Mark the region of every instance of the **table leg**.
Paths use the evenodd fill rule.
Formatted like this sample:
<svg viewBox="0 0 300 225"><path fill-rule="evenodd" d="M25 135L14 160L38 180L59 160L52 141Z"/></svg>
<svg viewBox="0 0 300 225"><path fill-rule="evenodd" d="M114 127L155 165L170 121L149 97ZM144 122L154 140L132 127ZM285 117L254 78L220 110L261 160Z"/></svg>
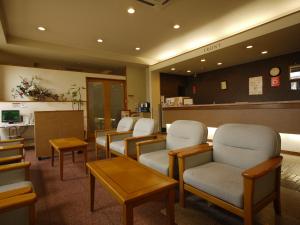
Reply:
<svg viewBox="0 0 300 225"><path fill-rule="evenodd" d="M133 207L130 205L128 205L124 204L123 207L123 225L133 225Z"/></svg>
<svg viewBox="0 0 300 225"><path fill-rule="evenodd" d="M86 175L88 173L88 169L86 165L87 161L87 153L88 149L87 148L89 147L85 146L87 147L84 147L84 164L86 171Z"/></svg>
<svg viewBox="0 0 300 225"><path fill-rule="evenodd" d="M63 167L64 155L63 151L59 151L59 155L60 169L60 177L62 181L63 179Z"/></svg>
<svg viewBox="0 0 300 225"><path fill-rule="evenodd" d="M51 144L51 165L53 168L54 164L54 148Z"/></svg>
<svg viewBox="0 0 300 225"><path fill-rule="evenodd" d="M95 179L94 174L93 176L90 172L90 210L93 211L94 209L94 203L95 187Z"/></svg>
<svg viewBox="0 0 300 225"><path fill-rule="evenodd" d="M167 224L170 225L174 225L175 223L174 207L175 201L175 192L174 188L173 188L168 191L167 202L166 208L167 220Z"/></svg>
<svg viewBox="0 0 300 225"><path fill-rule="evenodd" d="M74 151L72 151L72 162L75 163L75 160Z"/></svg>

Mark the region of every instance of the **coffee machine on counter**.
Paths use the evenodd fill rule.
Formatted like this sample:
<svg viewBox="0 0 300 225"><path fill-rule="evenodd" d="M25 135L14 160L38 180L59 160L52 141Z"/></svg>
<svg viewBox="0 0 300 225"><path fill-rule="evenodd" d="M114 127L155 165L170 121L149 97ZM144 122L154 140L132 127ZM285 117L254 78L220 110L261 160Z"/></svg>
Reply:
<svg viewBox="0 0 300 225"><path fill-rule="evenodd" d="M145 103L141 103L139 107L139 112L150 112L150 103L148 102L143 102Z"/></svg>

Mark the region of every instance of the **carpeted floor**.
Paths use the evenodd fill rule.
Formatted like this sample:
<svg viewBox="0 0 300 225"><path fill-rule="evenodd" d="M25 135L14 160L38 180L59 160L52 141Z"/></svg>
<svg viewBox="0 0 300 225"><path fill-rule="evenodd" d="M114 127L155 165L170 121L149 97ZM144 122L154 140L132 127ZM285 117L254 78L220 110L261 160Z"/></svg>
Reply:
<svg viewBox="0 0 300 225"><path fill-rule="evenodd" d="M37 217L37 225L90 225L94 224L101 225L117 225L121 224L122 208L114 198L103 188L97 182L96 186L95 207L95 212L91 213L89 210L89 181L83 166L83 158L82 154L76 154L76 161L74 165L71 159L71 155L65 157L64 176L65 180L60 182L59 175L58 159L55 160L55 168L51 167L49 159L39 161L35 158L33 149L26 152L26 159L32 163L31 168L31 177L38 195L38 201L36 205ZM188 197L186 209L180 208L176 203L175 210L176 223L179 225L241 225L243 224L241 219L215 206L208 205L205 201L202 201L192 195ZM300 192L282 187L282 210L283 212L281 217L275 217L272 206L270 205L261 211L255 218L256 224L261 225L295 225L300 224ZM164 203L156 201L145 204L134 209L134 224L143 225L161 225L165 223ZM89 152L89 160L94 160L94 152Z"/></svg>

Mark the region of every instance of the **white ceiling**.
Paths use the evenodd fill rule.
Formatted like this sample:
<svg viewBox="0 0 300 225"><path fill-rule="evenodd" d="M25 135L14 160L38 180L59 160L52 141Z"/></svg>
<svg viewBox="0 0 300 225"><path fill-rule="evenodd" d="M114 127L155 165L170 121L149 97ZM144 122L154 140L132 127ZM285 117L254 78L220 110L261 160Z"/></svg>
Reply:
<svg viewBox="0 0 300 225"><path fill-rule="evenodd" d="M144 65L152 65L169 58L222 39L290 14L300 10L300 0L209 0L172 0L166 6L156 7L151 7L134 0L28 0L24 1L16 0L1 0L2 10L0 36L0 50L11 53L60 60L84 63L96 65L123 66L129 63ZM127 10L131 5L136 9L136 13L132 15L128 14ZM37 26L44 26L48 29L44 33L37 30ZM180 30L174 30L172 26L177 23L181 25ZM101 37L104 41L101 45L95 41ZM136 46L141 47L141 51L135 51Z"/></svg>

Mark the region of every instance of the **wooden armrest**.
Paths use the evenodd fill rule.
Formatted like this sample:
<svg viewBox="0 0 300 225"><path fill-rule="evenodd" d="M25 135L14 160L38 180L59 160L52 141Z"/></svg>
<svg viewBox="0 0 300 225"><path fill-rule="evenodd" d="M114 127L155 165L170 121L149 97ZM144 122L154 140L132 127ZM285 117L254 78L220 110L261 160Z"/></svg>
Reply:
<svg viewBox="0 0 300 225"><path fill-rule="evenodd" d="M111 136L116 136L126 134L130 134L134 132L132 131L118 132L114 132L116 131L112 132L106 135Z"/></svg>
<svg viewBox="0 0 300 225"><path fill-rule="evenodd" d="M200 154L205 152L212 151L213 149L213 147L208 145L196 145L198 146L193 146L188 150L182 151L179 153L177 155L178 158L185 158L193 155Z"/></svg>
<svg viewBox="0 0 300 225"><path fill-rule="evenodd" d="M10 145L0 146L0 151L7 151L11 150L22 149L24 148L24 144L13 144L15 145Z"/></svg>
<svg viewBox="0 0 300 225"><path fill-rule="evenodd" d="M0 200L5 198L9 198L14 196L19 195L30 193L34 190L31 189L33 188L29 186L28 187L24 187L16 189L11 190L4 192L0 193Z"/></svg>
<svg viewBox="0 0 300 225"><path fill-rule="evenodd" d="M164 142L167 140L164 138L158 138L156 139L155 139L143 141L136 143L137 146L141 146L155 143Z"/></svg>
<svg viewBox="0 0 300 225"><path fill-rule="evenodd" d="M21 155L16 155L12 156L2 157L0 159L0 165L6 163L18 162L22 160L23 158L23 156Z"/></svg>
<svg viewBox="0 0 300 225"><path fill-rule="evenodd" d="M15 163L4 165L0 165L0 172L12 170L17 169L25 168L29 168L31 164L30 162L18 162L20 163Z"/></svg>
<svg viewBox="0 0 300 225"><path fill-rule="evenodd" d="M205 144L201 144L197 145L184 148L173 150L168 152L168 155L171 156L176 156L183 151L191 151L191 149L194 149L203 147L207 147L210 145L207 143L203 143Z"/></svg>
<svg viewBox="0 0 300 225"><path fill-rule="evenodd" d="M18 142L23 143L24 142L24 138L18 138L16 139L10 139L4 140L0 140L0 145L3 144L15 142Z"/></svg>
<svg viewBox="0 0 300 225"><path fill-rule="evenodd" d="M18 195L13 197L7 198L0 200L0 213L13 209L19 208L25 206L33 204L36 202L37 197L35 193L27 193L29 194Z"/></svg>
<svg viewBox="0 0 300 225"><path fill-rule="evenodd" d="M141 139L146 138L153 138L154 139L158 136L154 135L148 135L146 136L142 136L132 137L128 137L123 140L126 141L132 141Z"/></svg>
<svg viewBox="0 0 300 225"><path fill-rule="evenodd" d="M260 178L261 177L265 175L269 172L277 168L281 165L282 159L283 158L282 156L278 156L263 162L254 167L251 168L244 171L242 174L245 178L254 179Z"/></svg>

